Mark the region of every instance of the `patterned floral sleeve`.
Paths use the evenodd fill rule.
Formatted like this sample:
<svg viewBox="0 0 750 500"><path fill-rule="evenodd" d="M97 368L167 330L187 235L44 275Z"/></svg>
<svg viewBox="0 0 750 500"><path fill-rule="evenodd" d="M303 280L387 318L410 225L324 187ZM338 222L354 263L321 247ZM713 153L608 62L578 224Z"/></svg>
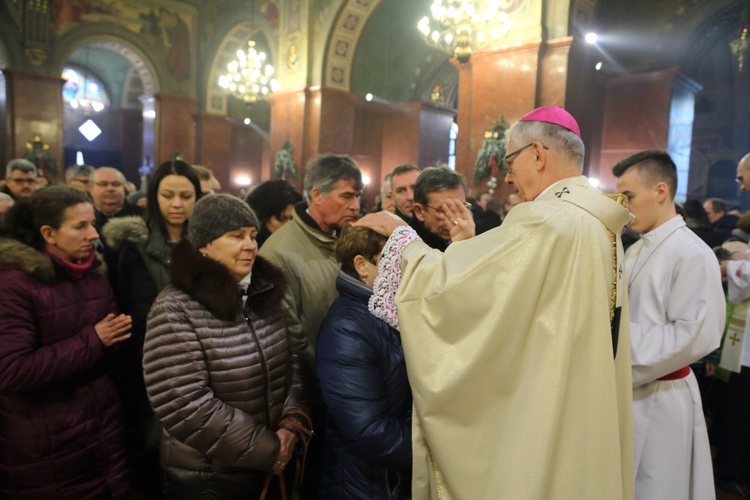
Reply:
<svg viewBox="0 0 750 500"><path fill-rule="evenodd" d="M379 267L379 274L373 285L373 294L368 303L369 311L376 317L381 319L398 331L399 325L395 301L395 297L401 280L401 265L403 252L408 244L421 239L410 226L399 226L388 239L382 251Z"/></svg>

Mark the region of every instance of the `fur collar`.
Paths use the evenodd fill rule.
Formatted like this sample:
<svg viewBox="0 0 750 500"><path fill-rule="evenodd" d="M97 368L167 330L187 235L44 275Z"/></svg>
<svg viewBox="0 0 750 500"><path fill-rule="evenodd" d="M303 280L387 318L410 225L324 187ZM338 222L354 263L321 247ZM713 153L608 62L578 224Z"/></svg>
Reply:
<svg viewBox="0 0 750 500"><path fill-rule="evenodd" d="M220 319L233 320L242 312L242 303L239 291L239 285L226 267L212 259L202 256L186 239L176 245L172 253L171 273L173 285L191 296ZM282 270L261 257L256 257L252 273L252 280L248 290L246 307L251 316L265 316L281 311L281 300L287 283Z"/></svg>
<svg viewBox="0 0 750 500"><path fill-rule="evenodd" d="M64 264L60 263L56 265L54 261L46 252L38 250L26 244L11 238L0 238L0 265L5 265L18 268L37 279L44 282L54 282L59 272L63 275L66 271ZM106 269L103 263L101 256L97 254L95 263L91 271L99 275L106 274Z"/></svg>
<svg viewBox="0 0 750 500"><path fill-rule="evenodd" d="M149 235L149 231L145 220L139 216L128 216L126 217L114 217L107 222L101 230L102 236L107 245L115 251L119 251L125 242L133 243L139 246L147 242Z"/></svg>

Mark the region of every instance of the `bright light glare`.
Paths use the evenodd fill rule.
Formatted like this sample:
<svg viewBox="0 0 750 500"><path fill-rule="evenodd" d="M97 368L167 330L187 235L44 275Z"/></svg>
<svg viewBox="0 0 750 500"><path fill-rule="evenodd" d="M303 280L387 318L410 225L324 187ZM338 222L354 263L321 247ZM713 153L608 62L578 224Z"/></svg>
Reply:
<svg viewBox="0 0 750 500"><path fill-rule="evenodd" d="M600 183L599 179L593 177L588 179L589 182L592 187L597 188L599 187Z"/></svg>
<svg viewBox="0 0 750 500"><path fill-rule="evenodd" d="M367 93L365 97L366 100L368 101L372 101L373 97L373 94L369 93Z"/></svg>
<svg viewBox="0 0 750 500"><path fill-rule="evenodd" d="M249 118L245 118L244 120L244 124L247 125L249 125L251 123L251 119Z"/></svg>
<svg viewBox="0 0 750 500"><path fill-rule="evenodd" d="M90 119L78 128L78 129L85 138L90 142L96 139L102 132L100 128Z"/></svg>
<svg viewBox="0 0 750 500"><path fill-rule="evenodd" d="M365 186L369 185L371 181L371 180L368 176L364 175L362 175L362 181Z"/></svg>
<svg viewBox="0 0 750 500"><path fill-rule="evenodd" d="M249 186L251 183L251 178L248 176L242 175L235 178L235 182L237 185L244 186Z"/></svg>
<svg viewBox="0 0 750 500"><path fill-rule="evenodd" d="M597 34L593 32L590 32L585 35L585 39L587 43L591 44L595 44L598 38Z"/></svg>
<svg viewBox="0 0 750 500"><path fill-rule="evenodd" d="M597 71L601 70L603 64L600 60L595 66L595 68Z"/></svg>

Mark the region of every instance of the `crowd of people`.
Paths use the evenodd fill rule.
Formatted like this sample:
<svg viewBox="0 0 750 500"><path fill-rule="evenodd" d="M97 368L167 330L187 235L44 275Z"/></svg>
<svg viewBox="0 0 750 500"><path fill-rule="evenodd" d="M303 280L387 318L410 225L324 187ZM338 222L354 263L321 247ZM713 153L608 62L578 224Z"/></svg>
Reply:
<svg viewBox="0 0 750 500"><path fill-rule="evenodd" d="M302 195L283 179L264 182L241 198L224 193L209 169L177 160L162 163L141 193L116 168L76 165L65 171L65 184L37 188L38 168L22 158L9 162L0 199L0 494L4 498L239 498L363 499L452 498L711 499L718 487L750 499L750 342L745 339L750 301L750 214L734 215L720 198L676 204L677 168L667 152L649 149L623 159L612 168L618 193L603 194L582 175L584 146L576 119L559 107L542 107L528 113L509 130L502 166L512 193L504 201L485 191L472 198L463 176L445 166L398 165L384 178L377 211L364 214L362 173L349 155L320 154L307 164ZM737 181L750 194L750 154L738 164Z"/></svg>

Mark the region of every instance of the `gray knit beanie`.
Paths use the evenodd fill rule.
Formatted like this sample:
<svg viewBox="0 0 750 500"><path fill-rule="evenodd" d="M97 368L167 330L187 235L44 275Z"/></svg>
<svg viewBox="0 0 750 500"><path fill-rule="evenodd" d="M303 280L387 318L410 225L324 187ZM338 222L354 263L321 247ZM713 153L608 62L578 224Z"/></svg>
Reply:
<svg viewBox="0 0 750 500"><path fill-rule="evenodd" d="M259 227L258 219L250 207L240 199L226 194L214 194L202 197L195 205L188 226L188 240L195 249L199 249L228 232L244 227Z"/></svg>

